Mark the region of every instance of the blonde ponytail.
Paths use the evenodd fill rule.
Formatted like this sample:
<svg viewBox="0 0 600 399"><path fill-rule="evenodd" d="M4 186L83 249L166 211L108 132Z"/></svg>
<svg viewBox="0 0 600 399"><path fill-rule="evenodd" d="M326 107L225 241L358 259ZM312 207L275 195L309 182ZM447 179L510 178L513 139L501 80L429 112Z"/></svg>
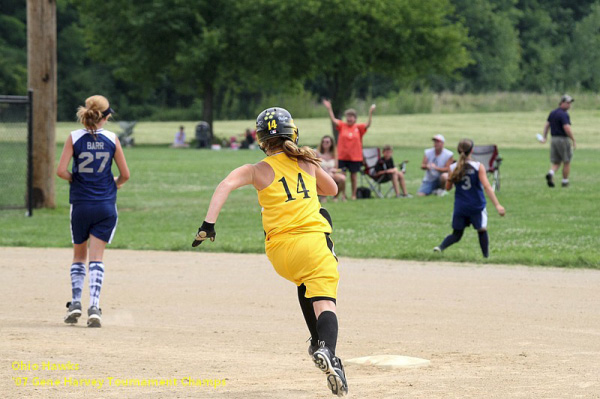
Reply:
<svg viewBox="0 0 600 399"><path fill-rule="evenodd" d="M455 184L461 181L466 174L466 170L468 166L467 160L473 149L474 145L473 141L469 139L464 139L459 142L458 147L458 151L460 155L459 159L457 163L456 167L449 177L450 181Z"/></svg>
<svg viewBox="0 0 600 399"><path fill-rule="evenodd" d="M307 146L299 147L289 139L280 137L275 137L265 141L262 146L265 151L275 152L279 150L283 151L287 156L298 161L301 161L313 164L319 167L321 160L313 150Z"/></svg>
<svg viewBox="0 0 600 399"><path fill-rule="evenodd" d="M85 128L88 131L95 136L97 130L97 126L102 119L106 117L103 113L104 111L110 109L108 99L100 95L95 95L86 99L85 106L80 106L77 111L77 119Z"/></svg>

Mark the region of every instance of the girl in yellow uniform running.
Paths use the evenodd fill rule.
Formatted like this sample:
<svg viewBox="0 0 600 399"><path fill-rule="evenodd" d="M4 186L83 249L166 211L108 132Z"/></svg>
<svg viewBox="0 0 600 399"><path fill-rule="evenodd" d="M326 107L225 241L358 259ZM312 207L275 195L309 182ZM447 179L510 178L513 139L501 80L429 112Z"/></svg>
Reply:
<svg viewBox="0 0 600 399"><path fill-rule="evenodd" d="M307 147L298 148L298 131L289 112L282 108L268 108L260 113L256 121L257 138L260 147L268 156L257 164L241 166L233 171L219 184L214 193L204 222L200 228L192 245L196 246L208 239L214 241L216 234L214 228L218 215L230 192L243 186L252 185L257 189L259 203L262 207L262 220L265 233L265 247L267 255L277 273L297 285L299 302L311 336L309 351L317 367L326 373L328 385L334 395L343 396L347 394L348 388L342 363L335 353L338 330L336 304L338 280L337 259L333 250L333 243L329 236L332 230L330 217L326 211L320 208L318 195L332 196L337 194L337 186L334 180L321 168L316 154Z"/></svg>

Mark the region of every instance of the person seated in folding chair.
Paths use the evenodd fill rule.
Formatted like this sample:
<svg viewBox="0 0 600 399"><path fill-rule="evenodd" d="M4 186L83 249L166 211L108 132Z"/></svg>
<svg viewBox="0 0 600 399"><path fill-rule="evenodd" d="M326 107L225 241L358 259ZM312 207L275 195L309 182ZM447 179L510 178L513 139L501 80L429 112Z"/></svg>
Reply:
<svg viewBox="0 0 600 399"><path fill-rule="evenodd" d="M407 192L404 173L394 166L394 161L392 157L393 150L390 145L383 146L383 156L377 163L375 167L375 175L372 177L379 183L383 183L391 181L397 198L401 197L406 198L412 198L412 195Z"/></svg>

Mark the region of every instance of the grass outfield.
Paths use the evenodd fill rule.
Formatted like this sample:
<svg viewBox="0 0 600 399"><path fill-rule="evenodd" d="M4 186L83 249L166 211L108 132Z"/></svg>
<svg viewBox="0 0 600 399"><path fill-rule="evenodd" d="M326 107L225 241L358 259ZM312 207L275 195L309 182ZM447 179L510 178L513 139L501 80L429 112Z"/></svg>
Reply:
<svg viewBox="0 0 600 399"><path fill-rule="evenodd" d="M597 149L580 149L576 151L570 189L548 189L543 178L548 166L548 149L540 146L535 149L502 148L502 191L498 197L507 210L507 216L501 219L491 208L489 222L491 255L489 262L600 268L600 217L597 200L599 182ZM171 149L160 146L139 146L125 150L133 178L119 193L119 225L112 248L192 250L191 243L196 230L203 219L212 192L217 184L230 170L239 165L259 161L262 157L261 151L215 151L187 149ZM330 203L326 205L333 217L336 251L340 256L482 262L476 232L468 230L462 241L441 255L431 252L450 231L453 195L443 197L403 199L365 200L343 203ZM70 246L68 184L60 179L57 183L57 209L36 210L33 218L23 218L23 210L0 212L0 246ZM232 193L217 223L217 240L213 243L204 243L198 251L262 252L264 239L255 189L248 187ZM407 178L409 191L415 193L423 174L418 168L422 155L422 147L396 147L395 160L410 160Z"/></svg>
<svg viewBox="0 0 600 399"><path fill-rule="evenodd" d="M535 133L541 133L547 116L547 112L524 112L520 113L433 114L401 115L375 115L371 129L364 139L365 146L381 146L388 144L396 146L421 148L430 144L430 139L434 134L443 133L453 148L463 137L472 137L478 144L494 143L503 148L545 148L535 141ZM180 125L185 125L188 141L192 138L196 122L139 122L134 131L134 136L138 144L163 144L172 142L175 133ZM578 144L581 148L600 149L600 142L597 138L598 127L597 122L600 117L600 111L578 111L575 104L574 110L570 112L574 131ZM330 134L332 128L327 118L295 119L300 131L301 142L305 144L316 144L324 134ZM214 125L215 133L220 137L241 136L245 129L254 126L254 121L216 121ZM78 129L79 125L75 123L59 123L57 130L57 142L63 142L71 130ZM118 133L120 129L116 123L109 123L106 128ZM359 122L365 121L365 115L359 115Z"/></svg>

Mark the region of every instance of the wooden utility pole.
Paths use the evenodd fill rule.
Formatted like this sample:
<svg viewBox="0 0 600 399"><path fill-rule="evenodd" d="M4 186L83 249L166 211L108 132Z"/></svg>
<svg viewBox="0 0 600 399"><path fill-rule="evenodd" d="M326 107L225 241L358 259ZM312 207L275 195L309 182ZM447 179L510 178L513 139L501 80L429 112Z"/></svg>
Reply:
<svg viewBox="0 0 600 399"><path fill-rule="evenodd" d="M57 35L56 18L56 5L55 0L27 0L28 67L28 85L33 91L33 204L35 208L55 206L54 172L55 168L55 133L57 113L57 73L56 66L57 62L56 39Z"/></svg>

